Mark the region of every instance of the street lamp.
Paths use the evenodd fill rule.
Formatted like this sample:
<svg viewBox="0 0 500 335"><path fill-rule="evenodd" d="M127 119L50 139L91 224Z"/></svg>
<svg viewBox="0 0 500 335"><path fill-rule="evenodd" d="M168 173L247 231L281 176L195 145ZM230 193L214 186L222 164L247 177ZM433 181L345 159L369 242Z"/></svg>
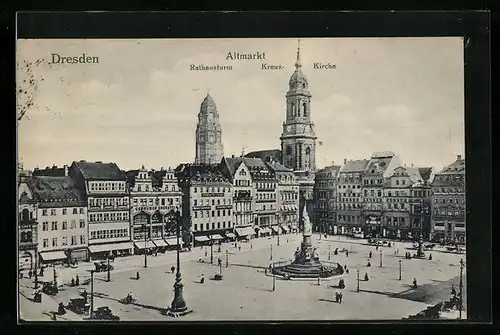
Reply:
<svg viewBox="0 0 500 335"><path fill-rule="evenodd" d="M273 285L272 290L274 293L275 289L275 285L276 277L274 273L274 265L273 263L272 268L271 274L273 279Z"/></svg>
<svg viewBox="0 0 500 335"><path fill-rule="evenodd" d="M145 223L144 226L144 268L147 268L147 228Z"/></svg>
<svg viewBox="0 0 500 335"><path fill-rule="evenodd" d="M210 258L211 256L210 260L211 258L211 264L213 264L213 241L211 235L210 238L210 245L211 253Z"/></svg>
<svg viewBox="0 0 500 335"><path fill-rule="evenodd" d="M383 264L382 261L382 250L380 250L380 266L381 268Z"/></svg>
<svg viewBox="0 0 500 335"><path fill-rule="evenodd" d="M180 212L177 210L175 213L176 224L177 250L176 248L177 260L177 268L176 279L174 285L174 297L170 307L168 311L169 316L174 316L184 315L190 312L187 307L186 303L183 297L183 286L181 277L180 266L180 223L181 219Z"/></svg>
<svg viewBox="0 0 500 335"><path fill-rule="evenodd" d="M357 292L361 291L360 290L360 280L359 276L360 272L358 268L357 273Z"/></svg>
<svg viewBox="0 0 500 335"><path fill-rule="evenodd" d="M402 278L402 262L403 261L399 260L399 279L401 282Z"/></svg>
<svg viewBox="0 0 500 335"><path fill-rule="evenodd" d="M38 242L33 242L34 240L35 232L35 227L34 223L36 223L36 221L32 221L31 224L32 231L31 238L31 242L35 244L35 252L33 257L34 257L35 264L34 267L34 289L36 289L39 287L38 282Z"/></svg>
<svg viewBox="0 0 500 335"><path fill-rule="evenodd" d="M90 271L91 276L91 280L90 284L91 286L90 299L91 297L90 304L90 316L91 320L93 318L94 306L94 271L92 268Z"/></svg>
<svg viewBox="0 0 500 335"><path fill-rule="evenodd" d="M272 241L271 243L270 248L270 260L274 259L273 258Z"/></svg>
<svg viewBox="0 0 500 335"><path fill-rule="evenodd" d="M331 258L331 246L329 243L328 248L328 260L332 259Z"/></svg>
<svg viewBox="0 0 500 335"><path fill-rule="evenodd" d="M111 250L109 254L108 252L107 263L107 282L110 282L110 256Z"/></svg>
<svg viewBox="0 0 500 335"><path fill-rule="evenodd" d="M226 248L226 269L228 266L228 251Z"/></svg>
<svg viewBox="0 0 500 335"><path fill-rule="evenodd" d="M56 288L57 288L57 282L56 267L55 262L53 265L53 283Z"/></svg>

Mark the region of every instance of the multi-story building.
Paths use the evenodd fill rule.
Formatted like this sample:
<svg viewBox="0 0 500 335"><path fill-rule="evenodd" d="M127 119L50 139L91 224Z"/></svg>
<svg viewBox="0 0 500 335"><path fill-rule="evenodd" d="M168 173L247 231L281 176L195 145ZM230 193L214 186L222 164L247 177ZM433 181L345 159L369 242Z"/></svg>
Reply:
<svg viewBox="0 0 500 335"><path fill-rule="evenodd" d="M364 231L365 236L382 236L383 232L382 224L383 210L383 204L382 204L384 185L385 181L391 176L395 168L401 165L400 158L391 152L378 152L373 154L367 164L362 177L363 206L362 215L365 226Z"/></svg>
<svg viewBox="0 0 500 335"><path fill-rule="evenodd" d="M315 203L315 223L314 230L324 233L332 233L336 224L337 214L336 208L337 206L337 183L339 172L342 166L337 166L332 163L332 165L316 171L315 178L314 205Z"/></svg>
<svg viewBox="0 0 500 335"><path fill-rule="evenodd" d="M154 250L164 251L169 247L177 247L177 243L174 216L176 210L181 210L182 193L178 185L172 169L148 170L143 165L142 168L125 172L127 177L128 189L130 193L132 236L136 253L150 252Z"/></svg>
<svg viewBox="0 0 500 335"><path fill-rule="evenodd" d="M236 157L234 156L223 158L219 166L220 170L225 178L232 183L233 201L233 211L234 233L226 233L226 236L233 238L237 236L240 238L248 239L255 235L255 232L253 228L253 210L252 206L253 202L253 184L250 172L244 161L246 159L242 157Z"/></svg>
<svg viewBox="0 0 500 335"><path fill-rule="evenodd" d="M92 162L79 161L73 163L69 169L69 174L73 179L78 188L85 191L87 195L88 211L87 210L88 219L89 249L92 258L102 258L111 255L118 256L132 253L133 248L133 244L131 240L129 195L127 189L127 182L125 174L119 168L115 163Z"/></svg>
<svg viewBox="0 0 500 335"><path fill-rule="evenodd" d="M407 169L411 172L414 171L416 182L413 183L410 190L411 220L411 233L414 238L418 238L422 233L422 238L429 241L431 229L431 210L432 206L431 197L431 183L434 177L434 169L431 167L422 167L414 168L413 166Z"/></svg>
<svg viewBox="0 0 500 335"><path fill-rule="evenodd" d="M20 180L18 191L18 206L19 210L18 221L18 245L19 269L34 269L36 264L38 255L37 251L38 241L37 232L38 234L37 213L37 203L26 181L30 177L25 177Z"/></svg>
<svg viewBox="0 0 500 335"><path fill-rule="evenodd" d="M222 174L218 167L213 165L181 164L176 169L176 176L183 193L182 203L183 221L183 226L185 230L190 229L194 237L194 241L197 245L212 243L223 240L227 232L233 232L234 226L232 209L233 205L232 200L233 196L232 189L232 185Z"/></svg>
<svg viewBox="0 0 500 335"><path fill-rule="evenodd" d="M276 161L271 160L265 163L273 174L274 173L278 181L278 191L277 189L278 196L277 201L278 211L278 215L276 224L271 226L271 228L276 235L282 232L289 233L290 231L298 229L299 213L299 184L295 175L292 170L285 167Z"/></svg>
<svg viewBox="0 0 500 335"><path fill-rule="evenodd" d="M465 160L459 154L456 160L436 174L431 185L432 200L431 235L431 239L448 243L465 243L466 239L466 212L465 189Z"/></svg>
<svg viewBox="0 0 500 335"><path fill-rule="evenodd" d="M250 172L253 183L253 202L252 207L254 210L254 228L258 236L271 235L271 229L270 227L278 223L278 180L275 173L266 165L262 159L252 158L245 158L244 161Z"/></svg>
<svg viewBox="0 0 500 335"><path fill-rule="evenodd" d="M22 186L22 194L32 202L36 202L36 218L38 218L38 252L42 263L65 261L88 260L88 253L87 204L85 200L85 195L74 183L70 176L58 177L37 176L26 179L26 187Z"/></svg>
<svg viewBox="0 0 500 335"><path fill-rule="evenodd" d="M369 161L367 160L348 160L344 159L344 163L339 172L337 191L337 221L333 229L334 234L363 236L362 228L364 227L362 215L363 203L362 185L364 172Z"/></svg>
<svg viewBox="0 0 500 335"><path fill-rule="evenodd" d="M199 114L198 115L198 122L196 130L196 153L195 164L219 164L223 156L222 132L219 119L219 114L215 103L212 97L208 93L201 105Z"/></svg>

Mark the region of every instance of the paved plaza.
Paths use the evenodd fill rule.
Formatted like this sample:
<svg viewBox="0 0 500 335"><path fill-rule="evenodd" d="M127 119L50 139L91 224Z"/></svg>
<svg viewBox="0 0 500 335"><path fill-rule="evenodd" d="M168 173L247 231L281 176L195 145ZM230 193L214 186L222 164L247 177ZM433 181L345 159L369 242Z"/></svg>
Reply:
<svg viewBox="0 0 500 335"><path fill-rule="evenodd" d="M94 277L94 309L100 306L107 306L124 321L227 320L352 320L401 319L420 312L428 306L450 298L451 284L455 284L458 293L459 260L465 256L437 250L432 251L432 259L405 259L404 255L411 244L397 243L391 247L381 247L378 251L365 240L353 240L342 237L330 237L319 240L317 235L313 237L313 245L319 248L320 260L328 262L328 251L332 252L329 260L348 267L349 273L343 275L346 286L343 290L336 288L340 277L324 280L318 284L317 280L289 280L275 279L275 292L272 291L273 278L264 272L271 262L291 259L302 238L301 234L281 235L279 247L276 238L260 238L247 243L241 243L241 252L231 244L223 244L220 254L214 246L214 264L210 264L210 247L196 248L189 252L181 252L181 270L184 287L184 296L188 306L193 312L177 319L166 316L161 313L172 301L175 275L170 272L170 267L175 264L175 252L148 258L148 268L143 268L144 257L134 256L114 261L115 270L111 272L111 282L106 282L106 273L96 273ZM64 285L55 297L43 296L42 305L30 301L33 284L31 279L20 279L20 313L23 321L48 320L60 301L66 305L84 286L90 294L90 285L71 287L67 285L74 276L79 275L81 283L88 278L92 264L80 264L77 269L63 268L57 270L58 283ZM124 305L118 301L131 292L138 300L137 304ZM216 263L219 256L223 263L222 271L223 281L217 281L210 279L220 270ZM69 312L58 320L83 320L89 318ZM342 291L344 298L341 304L335 302L334 296L336 291ZM52 272L49 267L40 280L52 280ZM335 248L349 250L348 257L343 252L333 255ZM357 292L357 272L358 268L360 272L360 291ZM372 250L371 267L366 267L370 250ZM417 279L419 285L417 289L412 288L413 277ZM402 281L399 280L399 260L402 264ZM225 265L225 251L228 250L229 267ZM205 284L198 283L203 273L205 278ZM140 271L140 280L135 280L136 271ZM382 267L380 267L380 250L382 250ZM366 272L369 277L369 281L363 281ZM466 283L464 270L464 293Z"/></svg>

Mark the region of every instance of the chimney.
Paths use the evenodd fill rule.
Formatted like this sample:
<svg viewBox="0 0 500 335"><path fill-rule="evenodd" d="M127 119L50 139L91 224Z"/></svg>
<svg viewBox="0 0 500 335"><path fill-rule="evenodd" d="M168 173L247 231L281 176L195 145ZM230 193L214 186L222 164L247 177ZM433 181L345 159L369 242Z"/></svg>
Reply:
<svg viewBox="0 0 500 335"><path fill-rule="evenodd" d="M331 164L332 166L336 165L333 163L335 163L332 159Z"/></svg>
<svg viewBox="0 0 500 335"><path fill-rule="evenodd" d="M346 164L347 160L348 159L344 158L344 166Z"/></svg>
<svg viewBox="0 0 500 335"><path fill-rule="evenodd" d="M457 160L461 160L462 158L462 156L461 155L457 155Z"/></svg>
<svg viewBox="0 0 500 335"><path fill-rule="evenodd" d="M411 165L412 169L414 166L412 163Z"/></svg>
<svg viewBox="0 0 500 335"><path fill-rule="evenodd" d="M230 157L235 158L235 155L234 154Z"/></svg>
<svg viewBox="0 0 500 335"><path fill-rule="evenodd" d="M68 166L66 165L64 165L64 176L66 176L67 178L68 174Z"/></svg>

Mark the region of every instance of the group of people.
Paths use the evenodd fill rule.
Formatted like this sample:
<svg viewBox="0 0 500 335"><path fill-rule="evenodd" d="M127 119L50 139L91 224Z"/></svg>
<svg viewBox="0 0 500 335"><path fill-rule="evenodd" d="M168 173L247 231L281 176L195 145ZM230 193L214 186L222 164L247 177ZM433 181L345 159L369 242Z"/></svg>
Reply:
<svg viewBox="0 0 500 335"><path fill-rule="evenodd" d="M76 275L76 280L75 278L71 278L71 286L78 286L80 284L79 277L80 276Z"/></svg>
<svg viewBox="0 0 500 335"><path fill-rule="evenodd" d="M343 295L341 292L336 292L335 295L335 301L338 303L342 303Z"/></svg>

